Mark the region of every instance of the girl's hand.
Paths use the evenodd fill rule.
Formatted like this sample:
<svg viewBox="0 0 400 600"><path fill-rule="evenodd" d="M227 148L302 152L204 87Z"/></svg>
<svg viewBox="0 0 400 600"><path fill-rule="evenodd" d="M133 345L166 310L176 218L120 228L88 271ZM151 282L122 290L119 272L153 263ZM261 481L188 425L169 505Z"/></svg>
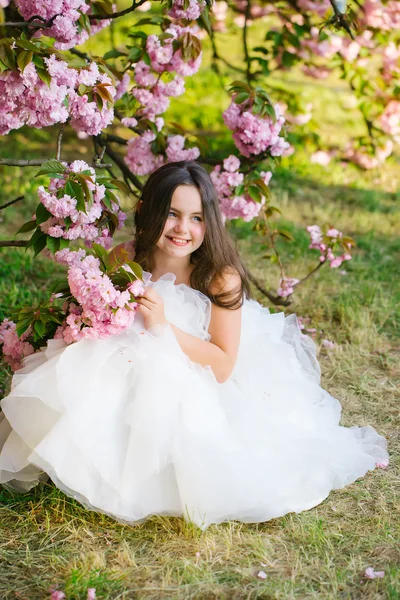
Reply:
<svg viewBox="0 0 400 600"><path fill-rule="evenodd" d="M167 324L164 309L164 303L163 299L154 289L149 288L145 290L143 295L137 299L138 305L139 303L138 311L143 315L145 327L147 330L156 325L160 325Z"/></svg>

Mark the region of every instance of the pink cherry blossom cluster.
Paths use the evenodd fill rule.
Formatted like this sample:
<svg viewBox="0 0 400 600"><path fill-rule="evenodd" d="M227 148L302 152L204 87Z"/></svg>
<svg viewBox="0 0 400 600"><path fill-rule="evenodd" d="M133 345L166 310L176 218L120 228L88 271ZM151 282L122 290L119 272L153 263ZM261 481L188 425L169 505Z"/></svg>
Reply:
<svg viewBox="0 0 400 600"><path fill-rule="evenodd" d="M88 94L91 90L95 92L97 84L105 86L111 98L115 97L116 90L109 76L100 72L96 63L92 62L88 68L78 70L68 67L67 63L53 55L48 58L44 58L51 80L49 86L39 78L34 62L29 63L22 73L20 69L14 72L9 70L0 73L0 135L6 135L12 130L26 125L37 128L45 127L58 123L65 123L69 117L71 126L78 131L93 135L98 135L102 129L111 123L114 115L112 107L108 107L106 101L100 110L95 101L89 101ZM77 90L81 84L88 87L84 93L80 94Z"/></svg>
<svg viewBox="0 0 400 600"><path fill-rule="evenodd" d="M112 203L112 211L103 203L106 193L106 186L96 183L96 171L83 161L77 160L69 165L63 163L65 167L64 178L52 178L47 191L42 185L38 189L38 195L41 202L51 215L48 219L39 225L40 229L49 236L56 238L62 238L70 241L82 239L89 247L93 241L108 249L112 246L112 237L109 230L107 220L101 219L105 211L115 213L118 219L118 228L122 227L127 215L121 211L116 203ZM65 188L69 175L73 173L79 174L86 171L90 173L90 177L85 181L93 196L93 202L90 207L86 200L85 204L85 211L77 209L77 198L65 192Z"/></svg>
<svg viewBox="0 0 400 600"><path fill-rule="evenodd" d="M302 11L315 13L322 17L326 14L327 10L331 8L330 0L297 0L296 3L298 8Z"/></svg>
<svg viewBox="0 0 400 600"><path fill-rule="evenodd" d="M352 246L348 245L348 251L346 251L339 256L336 256L333 251L334 244L343 237L343 233L334 228L330 227L324 235L318 225L307 226L307 231L309 232L311 240L310 249L318 249L321 253L319 258L320 262L328 261L331 268L338 268L345 261L351 260L352 257L349 251Z"/></svg>
<svg viewBox="0 0 400 600"><path fill-rule="evenodd" d="M211 179L217 192L221 210L224 218L229 220L238 218L242 218L246 221L250 221L258 215L261 205L253 200L248 194L236 195L236 188L243 183L244 179L243 173L239 172L240 165L240 161L236 156L232 155L223 161L223 168L218 164L210 174Z"/></svg>
<svg viewBox="0 0 400 600"><path fill-rule="evenodd" d="M285 139L279 135L285 122L285 118L281 113L278 103L274 106L276 118L274 121L271 117L261 117L253 113L248 110L248 103L236 104L233 97L230 105L223 114L223 118L227 127L233 131L233 138L237 147L242 154L247 157L260 154L267 151L273 157L281 156L288 152L290 148L290 144Z"/></svg>
<svg viewBox="0 0 400 600"><path fill-rule="evenodd" d="M78 304L71 302L68 306L68 314L65 324L59 327L55 335L56 340L62 338L68 344L81 339L102 339L121 332L132 324L135 317L136 307L135 296L142 295L144 288L141 281L135 280L122 291L116 288L109 276L100 270L100 259L80 251L74 252L67 249L56 252L56 260L63 264L68 264L68 282L71 292ZM124 265L125 269L129 271L129 265Z"/></svg>
<svg viewBox="0 0 400 600"><path fill-rule="evenodd" d="M205 5L205 0L189 0L189 5L185 10L184 5L184 0L174 0L172 8L168 13L172 18L177 19L183 19L191 21L198 19Z"/></svg>
<svg viewBox="0 0 400 600"><path fill-rule="evenodd" d="M145 175L150 173L158 168L167 162L186 160L194 160L198 158L200 154L200 150L196 147L188 148L184 148L185 142L185 138L180 135L168 136L165 154L155 154L152 149L152 144L156 137L155 132L148 130L143 135L129 139L127 147L127 153L125 157L125 161L131 171L137 175Z"/></svg>
<svg viewBox="0 0 400 600"><path fill-rule="evenodd" d="M110 20L101 20L94 23L90 26L88 31L79 24L79 19L90 11L90 4L83 0L14 0L19 11L26 21L33 17L40 17L48 21L53 18L51 26L37 32L34 37L44 35L55 38L55 48L62 50L67 50L84 43L88 38L109 24Z"/></svg>
<svg viewBox="0 0 400 600"><path fill-rule="evenodd" d="M383 164L392 153L394 148L393 140L387 139L384 145L375 149L375 154L373 155L367 152L366 148L355 148L351 146L344 151L344 157L363 169L370 170L378 167Z"/></svg>
<svg viewBox="0 0 400 600"><path fill-rule="evenodd" d="M286 121L291 124L300 126L304 125L309 122L312 117L312 111L311 113L313 107L312 103L308 103L305 107L305 112L296 114L294 115L288 112L288 107L286 103L278 102L281 113L285 118Z"/></svg>
<svg viewBox="0 0 400 600"><path fill-rule="evenodd" d="M16 331L16 324L12 321L6 318L0 324L0 344L3 356L5 360L14 371L22 367L22 359L34 352L33 346L25 340L30 334L30 330L28 330L19 338Z"/></svg>
<svg viewBox="0 0 400 600"><path fill-rule="evenodd" d="M372 28L387 31L396 30L400 30L400 7L398 2L394 0L390 0L382 4L381 0L366 0L363 4L363 9L360 16L360 20L362 24Z"/></svg>
<svg viewBox="0 0 400 600"><path fill-rule="evenodd" d="M277 291L277 295L281 297L287 297L294 293L294 286L299 283L299 279L293 278L289 278L285 276L285 277L281 278L280 280L279 287Z"/></svg>
<svg viewBox="0 0 400 600"><path fill-rule="evenodd" d="M202 58L201 51L196 59L183 60L181 49L174 46L186 34L195 35L198 31L198 27L184 27L172 22L165 32L166 38L160 39L160 37L154 34L148 36L146 42L146 50L151 62L150 66L141 59L135 66L134 79L136 86L130 91L140 105L136 116L156 122L157 116L163 114L169 106L171 97L177 97L185 93L184 77L194 75L200 67ZM177 74L171 79L165 82L160 78L164 74L172 74L173 72ZM129 83L124 81L125 89L129 88ZM118 92L118 97L122 96L122 93Z"/></svg>

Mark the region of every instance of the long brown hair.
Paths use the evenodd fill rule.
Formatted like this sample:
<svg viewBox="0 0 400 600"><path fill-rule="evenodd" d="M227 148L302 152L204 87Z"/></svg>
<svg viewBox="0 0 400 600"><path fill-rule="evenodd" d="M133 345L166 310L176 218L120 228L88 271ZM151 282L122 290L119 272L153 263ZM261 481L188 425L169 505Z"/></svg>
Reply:
<svg viewBox="0 0 400 600"><path fill-rule="evenodd" d="M251 297L249 281L246 270L240 259L232 239L224 226L216 191L208 174L202 166L194 161L169 162L151 174L146 183L142 192L140 210L136 210L134 221L136 230L135 251L135 260L146 270L151 271L153 267L152 260L152 250L161 236L169 213L172 195L177 187L183 185L196 186L201 196L205 226L204 240L199 248L191 254L191 262L194 266L190 279L190 286L205 294L217 306L233 309L241 306L244 296ZM236 272L240 278L240 284L232 291L211 293L210 288L215 288L226 272Z"/></svg>

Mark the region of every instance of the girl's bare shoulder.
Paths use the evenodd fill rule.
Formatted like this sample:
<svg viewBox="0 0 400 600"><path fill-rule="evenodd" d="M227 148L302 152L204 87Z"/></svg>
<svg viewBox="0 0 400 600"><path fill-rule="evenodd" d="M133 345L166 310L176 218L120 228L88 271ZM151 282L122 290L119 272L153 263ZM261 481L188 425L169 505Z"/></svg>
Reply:
<svg viewBox="0 0 400 600"><path fill-rule="evenodd" d="M117 260L125 259L126 260L133 260L135 255L135 251L133 239L129 241L124 243L119 244L111 251L110 256L112 259Z"/></svg>
<svg viewBox="0 0 400 600"><path fill-rule="evenodd" d="M212 294L218 294L223 293L230 292L237 289L241 284L241 279L239 273L232 267L226 267L222 272L218 274L213 278L209 289Z"/></svg>

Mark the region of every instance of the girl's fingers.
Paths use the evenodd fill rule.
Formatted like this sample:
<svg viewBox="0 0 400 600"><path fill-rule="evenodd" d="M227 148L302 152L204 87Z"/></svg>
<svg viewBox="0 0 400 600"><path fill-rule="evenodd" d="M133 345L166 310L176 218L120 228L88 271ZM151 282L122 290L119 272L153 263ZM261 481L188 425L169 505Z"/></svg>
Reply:
<svg viewBox="0 0 400 600"><path fill-rule="evenodd" d="M152 289L150 288L146 288L142 296L142 298L145 298L150 301L154 303L158 302L160 298L159 294Z"/></svg>
<svg viewBox="0 0 400 600"><path fill-rule="evenodd" d="M137 299L138 304L141 306L145 307L150 310L155 308L156 304L155 306L154 302L150 301L146 298L144 296L139 299Z"/></svg>

